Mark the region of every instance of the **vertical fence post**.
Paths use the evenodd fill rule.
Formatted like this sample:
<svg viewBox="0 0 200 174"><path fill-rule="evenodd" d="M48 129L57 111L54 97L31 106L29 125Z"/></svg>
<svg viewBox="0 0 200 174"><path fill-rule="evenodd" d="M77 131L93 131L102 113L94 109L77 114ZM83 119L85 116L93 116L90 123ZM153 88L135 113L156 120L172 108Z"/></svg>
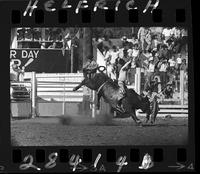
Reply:
<svg viewBox="0 0 200 174"><path fill-rule="evenodd" d="M182 69L180 72L180 93L181 105L184 105L184 72Z"/></svg>
<svg viewBox="0 0 200 174"><path fill-rule="evenodd" d="M95 103L96 99L95 101L96 97L96 93L93 89L92 92L92 118L95 118L96 114L96 110Z"/></svg>
<svg viewBox="0 0 200 174"><path fill-rule="evenodd" d="M141 92L141 68L136 68L136 74L135 85L136 89L135 87L137 93L140 94Z"/></svg>
<svg viewBox="0 0 200 174"><path fill-rule="evenodd" d="M34 72L32 72L32 81L31 86L32 84L31 97L31 106L32 104L31 109L31 117L34 118L37 116L36 108L36 104L37 92L36 77L36 73Z"/></svg>
<svg viewBox="0 0 200 174"><path fill-rule="evenodd" d="M71 67L70 65L71 71L69 72L73 73L74 66L74 62L72 61L74 61L73 56L74 58L74 51L73 44L71 44Z"/></svg>
<svg viewBox="0 0 200 174"><path fill-rule="evenodd" d="M137 91L137 85L138 81L137 78L138 80L137 69L136 67L135 80L134 88L137 94L138 89Z"/></svg>

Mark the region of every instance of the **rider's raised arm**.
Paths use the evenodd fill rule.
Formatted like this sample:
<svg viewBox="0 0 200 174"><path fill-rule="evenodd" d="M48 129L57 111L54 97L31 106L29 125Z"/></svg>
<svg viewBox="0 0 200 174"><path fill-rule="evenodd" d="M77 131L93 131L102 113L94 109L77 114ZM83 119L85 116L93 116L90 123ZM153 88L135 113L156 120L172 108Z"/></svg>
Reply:
<svg viewBox="0 0 200 174"><path fill-rule="evenodd" d="M125 63L121 69L124 70L126 69L124 68L126 68L131 64L132 60L133 59L130 60L126 63Z"/></svg>

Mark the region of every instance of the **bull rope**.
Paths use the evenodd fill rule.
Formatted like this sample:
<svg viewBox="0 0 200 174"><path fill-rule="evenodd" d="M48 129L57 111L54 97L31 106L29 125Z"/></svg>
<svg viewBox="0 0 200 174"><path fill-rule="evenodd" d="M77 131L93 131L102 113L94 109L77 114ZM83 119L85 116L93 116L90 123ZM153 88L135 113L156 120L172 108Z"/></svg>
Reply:
<svg viewBox="0 0 200 174"><path fill-rule="evenodd" d="M108 81L105 82L98 88L97 93L98 94L103 87Z"/></svg>

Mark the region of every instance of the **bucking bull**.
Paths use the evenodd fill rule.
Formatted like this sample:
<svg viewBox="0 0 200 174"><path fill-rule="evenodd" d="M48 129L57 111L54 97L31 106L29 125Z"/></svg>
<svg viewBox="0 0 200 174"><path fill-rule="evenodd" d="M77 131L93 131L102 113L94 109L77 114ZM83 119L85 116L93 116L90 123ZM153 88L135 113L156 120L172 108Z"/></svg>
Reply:
<svg viewBox="0 0 200 174"><path fill-rule="evenodd" d="M118 100L119 90L119 86L101 70L100 73L96 73L90 74L92 73L88 72L89 76L90 77L84 76L84 80L77 86L73 89L73 91L77 91L80 87L85 86L93 90L97 91L97 110L99 110L100 106L100 98L103 97L105 101L105 102L109 103L111 107L119 113L122 114L130 115L136 123L137 125L141 125L141 120L136 116L136 112L134 112L138 109L141 109L145 114L146 112L146 122L148 122L151 115L151 123L155 123L155 118L157 114L151 114L152 112L150 108L150 102L148 98L149 97L144 97L139 95L132 89L130 89L126 88L126 94L122 100L121 104L122 102L123 109L118 108L118 104L117 106ZM100 70L100 67L98 67L98 70Z"/></svg>

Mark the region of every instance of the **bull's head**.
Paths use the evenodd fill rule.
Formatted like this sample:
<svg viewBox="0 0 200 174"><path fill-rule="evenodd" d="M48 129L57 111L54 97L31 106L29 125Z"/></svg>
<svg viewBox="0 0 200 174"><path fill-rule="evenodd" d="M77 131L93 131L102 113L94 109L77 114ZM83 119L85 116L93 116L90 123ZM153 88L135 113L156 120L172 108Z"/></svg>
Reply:
<svg viewBox="0 0 200 174"><path fill-rule="evenodd" d="M84 81L84 85L93 90L98 90L100 86L104 84L108 79L109 81L109 78L106 74L102 73L92 73L90 74L85 74L86 77L85 77Z"/></svg>
<svg viewBox="0 0 200 174"><path fill-rule="evenodd" d="M94 77L96 73L97 72L90 73L92 72L87 72L85 73L84 74L84 78L86 79L90 79L94 78Z"/></svg>

